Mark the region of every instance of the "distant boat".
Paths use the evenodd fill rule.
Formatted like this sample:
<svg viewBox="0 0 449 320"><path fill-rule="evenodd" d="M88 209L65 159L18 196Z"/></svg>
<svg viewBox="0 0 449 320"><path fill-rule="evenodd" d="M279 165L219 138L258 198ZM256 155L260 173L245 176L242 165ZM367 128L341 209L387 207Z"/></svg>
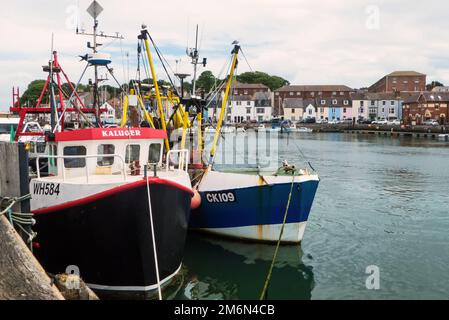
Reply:
<svg viewBox="0 0 449 320"><path fill-rule="evenodd" d="M443 140L445 141L449 140L449 134L439 134L438 137L439 140Z"/></svg>
<svg viewBox="0 0 449 320"><path fill-rule="evenodd" d="M313 132L313 130L309 128L305 127L301 127L297 129L297 132L302 132L309 133Z"/></svg>

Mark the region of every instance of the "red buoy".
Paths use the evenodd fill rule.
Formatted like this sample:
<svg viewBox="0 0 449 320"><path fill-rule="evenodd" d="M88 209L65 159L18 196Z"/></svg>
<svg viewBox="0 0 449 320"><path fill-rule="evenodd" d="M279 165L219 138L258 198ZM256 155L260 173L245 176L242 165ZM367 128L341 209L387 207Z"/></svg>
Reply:
<svg viewBox="0 0 449 320"><path fill-rule="evenodd" d="M201 197L198 191L196 190L194 190L194 194L191 200L191 209L197 209L201 204Z"/></svg>

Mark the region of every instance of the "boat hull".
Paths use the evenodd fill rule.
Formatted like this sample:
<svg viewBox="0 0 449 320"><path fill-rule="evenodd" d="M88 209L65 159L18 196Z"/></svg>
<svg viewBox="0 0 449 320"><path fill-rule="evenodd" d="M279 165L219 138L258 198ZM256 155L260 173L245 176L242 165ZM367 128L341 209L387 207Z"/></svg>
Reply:
<svg viewBox="0 0 449 320"><path fill-rule="evenodd" d="M157 285L146 182L127 188L121 188L119 192L102 192L106 196L97 198L93 197L86 203L78 201L79 205L57 206L56 212L45 208L45 213L39 213L35 215L38 246L35 250L35 254L47 272L55 274L63 272L70 266L76 266L82 278L92 289L100 291L151 291L157 289ZM172 185L162 184L150 184L150 191L160 278L162 283L168 282L179 270L181 266L190 212L191 193Z"/></svg>
<svg viewBox="0 0 449 320"><path fill-rule="evenodd" d="M261 177L252 175L212 172L204 177L199 189L201 197L201 206L192 212L190 223L190 228L213 233L218 235L254 241L271 242L278 241L292 184L292 177L264 177L261 182ZM310 178L295 178L293 189L282 240L283 243L299 243L303 237L305 228L319 182L318 177L314 176ZM219 187L220 183L223 187Z"/></svg>

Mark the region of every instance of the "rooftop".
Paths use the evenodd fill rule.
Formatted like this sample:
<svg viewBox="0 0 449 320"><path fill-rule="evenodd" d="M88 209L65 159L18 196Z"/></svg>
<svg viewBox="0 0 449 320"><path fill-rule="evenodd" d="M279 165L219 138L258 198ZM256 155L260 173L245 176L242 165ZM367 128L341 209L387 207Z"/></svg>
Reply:
<svg viewBox="0 0 449 320"><path fill-rule="evenodd" d="M415 71L395 71L391 73L386 76L424 76L426 75Z"/></svg>
<svg viewBox="0 0 449 320"><path fill-rule="evenodd" d="M288 85L280 88L274 91L309 91L325 92L332 91L332 92L343 91L350 92L355 90L345 85Z"/></svg>

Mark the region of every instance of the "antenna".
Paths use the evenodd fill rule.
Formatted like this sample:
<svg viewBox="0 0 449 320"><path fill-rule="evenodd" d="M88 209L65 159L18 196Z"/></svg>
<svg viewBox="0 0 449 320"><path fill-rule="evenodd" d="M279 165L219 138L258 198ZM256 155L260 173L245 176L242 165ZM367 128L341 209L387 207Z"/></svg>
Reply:
<svg viewBox="0 0 449 320"><path fill-rule="evenodd" d="M192 96L195 96L196 88L197 64L198 66L199 62L198 40L198 23L196 26L195 44L195 48L188 48L186 51L187 55L192 59L192 62L191 62L194 66L194 72L192 82ZM202 64L204 68L205 67L207 63L207 58L203 58Z"/></svg>
<svg viewBox="0 0 449 320"><path fill-rule="evenodd" d="M86 10L93 19L94 20L93 29L93 33L86 33L83 27L80 32L77 27L76 35L91 36L93 37L93 43L87 41L87 47L93 51L93 55L87 55L86 59L90 65L94 66L95 76L93 86L94 94L94 99L93 104L97 111L97 123L99 118L99 101L98 82L107 80L106 78L99 79L98 74L98 66L105 66L108 70L111 75L115 81L115 78L112 73L112 69L107 66L111 61L110 59L102 55L98 54L98 47L103 44L97 42L97 38L103 38L118 39L122 40L125 38L117 32L113 35L106 35L103 31L97 32L99 23L97 19L104 9L96 0L94 0L91 4Z"/></svg>

